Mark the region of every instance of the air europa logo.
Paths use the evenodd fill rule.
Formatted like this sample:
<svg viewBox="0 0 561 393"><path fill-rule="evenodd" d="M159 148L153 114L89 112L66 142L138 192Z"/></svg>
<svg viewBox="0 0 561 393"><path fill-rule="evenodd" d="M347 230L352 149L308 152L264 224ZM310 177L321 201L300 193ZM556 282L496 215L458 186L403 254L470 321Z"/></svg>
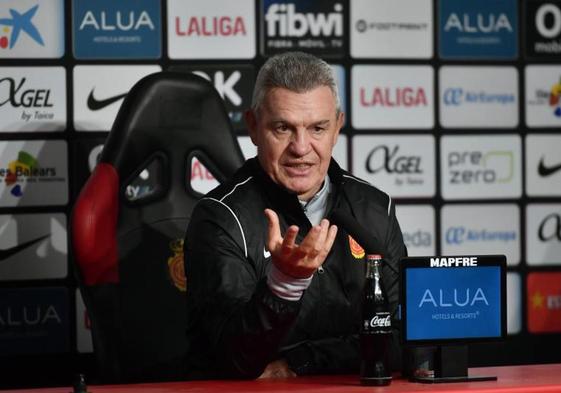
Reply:
<svg viewBox="0 0 561 393"><path fill-rule="evenodd" d="M371 90L361 87L359 91L360 101L360 105L363 107L375 107L379 106L384 107L425 107L428 105L425 91L423 87L386 87L375 86Z"/></svg>

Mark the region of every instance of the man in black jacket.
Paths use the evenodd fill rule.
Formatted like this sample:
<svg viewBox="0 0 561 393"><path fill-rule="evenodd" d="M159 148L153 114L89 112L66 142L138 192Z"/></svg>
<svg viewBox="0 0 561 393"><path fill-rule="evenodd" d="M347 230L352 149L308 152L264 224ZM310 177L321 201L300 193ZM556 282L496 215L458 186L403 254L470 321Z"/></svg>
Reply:
<svg viewBox="0 0 561 393"><path fill-rule="evenodd" d="M246 113L246 121L251 139L257 147L257 157L250 160L228 181L207 194L195 207L185 239L185 266L187 286L190 349L188 355L188 375L193 378L233 377L238 378L277 377L325 373L357 372L359 363L358 337L362 288L364 281L364 250L342 229L330 224L328 215L336 209L354 218L371 232L382 245L381 253L387 262L382 273L392 312L395 316L398 300L397 263L406 251L391 199L387 194L342 170L330 156L345 118L340 108L335 80L329 64L309 54L294 52L271 57L260 70L255 86L251 110ZM396 360L399 356L398 341L394 340Z"/></svg>

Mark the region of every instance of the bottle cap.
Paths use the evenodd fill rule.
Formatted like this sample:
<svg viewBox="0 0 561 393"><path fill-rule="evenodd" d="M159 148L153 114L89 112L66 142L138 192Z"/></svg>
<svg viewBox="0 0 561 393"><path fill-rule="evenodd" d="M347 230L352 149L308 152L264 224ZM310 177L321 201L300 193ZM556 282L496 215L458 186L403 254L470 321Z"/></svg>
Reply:
<svg viewBox="0 0 561 393"><path fill-rule="evenodd" d="M367 257L369 259L382 259L382 255L380 254L368 254Z"/></svg>

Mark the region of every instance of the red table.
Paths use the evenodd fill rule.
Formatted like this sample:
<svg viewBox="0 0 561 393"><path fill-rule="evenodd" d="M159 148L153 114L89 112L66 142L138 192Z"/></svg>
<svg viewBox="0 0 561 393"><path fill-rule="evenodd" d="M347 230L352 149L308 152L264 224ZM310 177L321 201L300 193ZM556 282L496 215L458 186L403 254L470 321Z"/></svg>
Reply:
<svg viewBox="0 0 561 393"><path fill-rule="evenodd" d="M264 392L303 393L400 392L457 392L500 393L513 392L520 393L557 392L561 393L561 364L552 364L548 365L512 366L481 368L469 369L469 376L482 375L489 376L494 375L498 377L498 381L459 383L435 384L426 384L412 383L402 379L395 379L389 387L360 387L357 376L329 376L307 377L279 380L227 381L200 381L123 385L106 385L88 386L88 392L93 393L237 393ZM25 392L48 393L71 393L72 389L68 387L59 388L29 389ZM20 393L24 390L1 391L4 392L16 392Z"/></svg>

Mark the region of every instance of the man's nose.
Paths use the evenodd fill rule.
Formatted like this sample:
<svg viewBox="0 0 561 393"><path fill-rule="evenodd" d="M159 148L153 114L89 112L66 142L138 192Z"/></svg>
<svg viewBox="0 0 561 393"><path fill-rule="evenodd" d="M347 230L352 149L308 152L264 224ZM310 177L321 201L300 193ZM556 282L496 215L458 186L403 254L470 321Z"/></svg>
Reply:
<svg viewBox="0 0 561 393"><path fill-rule="evenodd" d="M311 141L309 133L304 129L298 129L292 135L292 139L290 144L290 148L293 153L297 155L302 156L306 155L311 149Z"/></svg>

